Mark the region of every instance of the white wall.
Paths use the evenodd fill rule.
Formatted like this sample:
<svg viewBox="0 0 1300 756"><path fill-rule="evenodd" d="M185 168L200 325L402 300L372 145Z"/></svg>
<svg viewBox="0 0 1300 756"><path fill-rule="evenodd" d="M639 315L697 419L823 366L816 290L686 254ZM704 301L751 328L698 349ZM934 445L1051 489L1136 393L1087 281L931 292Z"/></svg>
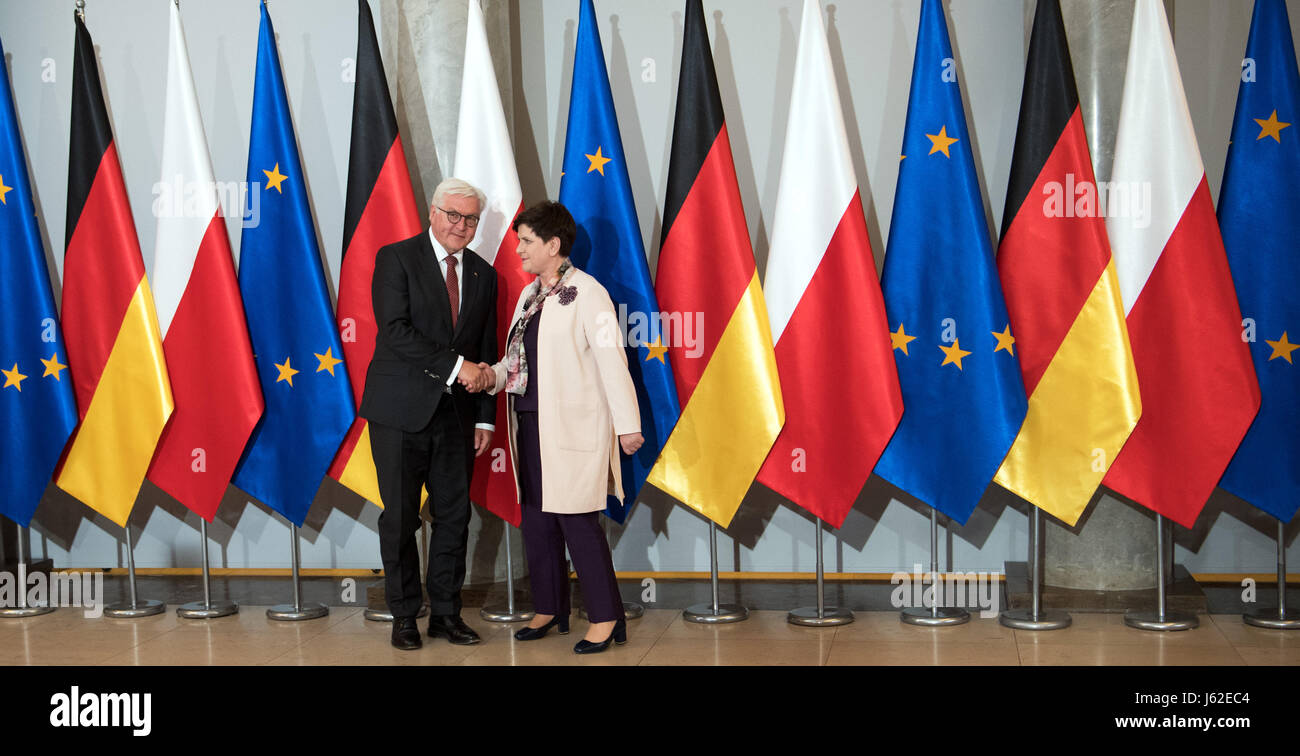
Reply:
<svg viewBox="0 0 1300 756"><path fill-rule="evenodd" d="M763 269L775 202L801 0L705 0L705 10L752 239ZM824 3L870 232L879 263L888 232L920 0L842 0ZM271 8L321 242L332 282L337 281L353 87L343 77L344 60L356 54L356 8L352 0L273 0ZM681 41L682 3L677 0L595 0L646 247L654 264L658 251ZM146 265L152 267L151 191L159 170L167 41L167 0L88 0L87 22L100 50L105 87ZM61 273L65 210L73 0L33 3L2 0L0 26L51 258ZM999 228L1015 132L1027 39L1027 0L951 0L948 11L991 228ZM576 0L507 0L516 150L528 202L558 194L578 6ZM217 180L244 179L258 23L257 0L183 0L181 9ZM1174 22L1184 79L1212 190L1217 197L1251 6L1246 0L1176 0ZM928 514L873 481L837 536L826 535L828 570L889 571L929 560ZM812 570L812 521L779 497L756 485L720 547L723 568L762 571ZM707 523L658 492L650 491L617 537L614 562L620 570L707 570ZM1216 496L1195 531L1180 533L1178 558L1196 572L1271 571L1274 561L1269 520L1240 503ZM378 568L377 509L326 485L304 531L303 564L307 567ZM119 528L55 491L38 511L34 548L66 566L123 565ZM232 493L212 529L214 565L236 567L288 565L288 535L284 520ZM993 496L943 548L961 569L999 569L1005 559L1023 559L1027 517L1005 497ZM197 566L197 517L152 492L137 510L139 566ZM410 158L421 175L438 174L439 156L454 154L454 146L428 123L446 122L458 106L458 91L424 81L427 113L410 113L398 102L404 125L432 134L433 148ZM385 30L432 29L463 36L463 14L403 25L392 19L396 3L373 3L391 82L411 71L398 71ZM43 81L49 59L54 63L54 81ZM229 227L238 255L239 227ZM1292 543L1292 559L1300 559L1300 543ZM475 520L475 533L492 524Z"/></svg>

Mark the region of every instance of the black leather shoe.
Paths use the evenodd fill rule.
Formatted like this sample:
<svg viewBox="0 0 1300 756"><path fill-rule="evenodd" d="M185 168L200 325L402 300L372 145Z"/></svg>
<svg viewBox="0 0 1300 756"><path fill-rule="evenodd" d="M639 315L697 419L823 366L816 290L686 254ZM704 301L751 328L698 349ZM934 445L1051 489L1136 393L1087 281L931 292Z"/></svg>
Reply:
<svg viewBox="0 0 1300 756"><path fill-rule="evenodd" d="M566 615L562 616L556 615L546 624L538 628L525 627L517 631L514 635L515 639L521 641L528 641L540 639L544 637L552 626L558 625L557 633L561 635L566 635L569 631L569 617Z"/></svg>
<svg viewBox="0 0 1300 756"><path fill-rule="evenodd" d="M428 633L430 637L439 637L448 639L453 645L471 645L481 642L480 636L462 620L459 615L431 615Z"/></svg>
<svg viewBox="0 0 1300 756"><path fill-rule="evenodd" d="M627 643L626 624L626 619L620 619L616 623L610 635L604 641L596 643L581 639L574 647L574 652L578 654L590 654L604 652L609 648L611 641L619 645Z"/></svg>
<svg viewBox="0 0 1300 756"><path fill-rule="evenodd" d="M422 647L422 641L415 617L395 618L392 623L392 629L391 642L394 647L403 650L414 650Z"/></svg>

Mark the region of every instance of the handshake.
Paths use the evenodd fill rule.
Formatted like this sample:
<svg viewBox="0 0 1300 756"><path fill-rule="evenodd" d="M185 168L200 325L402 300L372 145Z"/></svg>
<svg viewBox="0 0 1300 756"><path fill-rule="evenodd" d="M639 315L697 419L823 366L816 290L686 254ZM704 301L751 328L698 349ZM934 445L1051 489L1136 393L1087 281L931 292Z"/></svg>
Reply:
<svg viewBox="0 0 1300 756"><path fill-rule="evenodd" d="M496 381L496 375L491 366L486 363L473 364L467 360L463 362L456 380L471 393L478 393L494 388Z"/></svg>

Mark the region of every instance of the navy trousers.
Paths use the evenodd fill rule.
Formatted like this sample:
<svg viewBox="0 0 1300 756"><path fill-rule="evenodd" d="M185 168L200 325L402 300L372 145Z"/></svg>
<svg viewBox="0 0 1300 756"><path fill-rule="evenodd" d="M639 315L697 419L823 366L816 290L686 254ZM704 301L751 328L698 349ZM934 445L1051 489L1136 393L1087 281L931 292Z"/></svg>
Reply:
<svg viewBox="0 0 1300 756"><path fill-rule="evenodd" d="M537 417L535 412L518 412L517 446L522 499L522 527L535 611L540 614L567 616L570 612L569 576L565 560L566 544L581 586L589 622L596 623L624 619L624 610L615 575L610 552L600 521L601 513L561 514L543 512L541 507L542 473Z"/></svg>

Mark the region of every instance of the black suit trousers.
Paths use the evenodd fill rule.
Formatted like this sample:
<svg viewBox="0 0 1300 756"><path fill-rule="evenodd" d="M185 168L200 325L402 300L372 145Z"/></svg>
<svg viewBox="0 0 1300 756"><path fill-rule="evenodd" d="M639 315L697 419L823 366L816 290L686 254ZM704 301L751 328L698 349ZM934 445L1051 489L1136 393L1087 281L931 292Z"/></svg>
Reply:
<svg viewBox="0 0 1300 756"><path fill-rule="evenodd" d="M452 396L443 396L427 427L412 433L374 422L370 423L371 446L385 508L378 521L387 603L393 617L416 617L422 603L416 535L420 528L421 486L427 487L433 526L429 545L426 583L432 615L458 615L461 610L461 589L465 580L468 528L470 517L469 488L474 462L473 442L474 422L472 416L461 417Z"/></svg>

